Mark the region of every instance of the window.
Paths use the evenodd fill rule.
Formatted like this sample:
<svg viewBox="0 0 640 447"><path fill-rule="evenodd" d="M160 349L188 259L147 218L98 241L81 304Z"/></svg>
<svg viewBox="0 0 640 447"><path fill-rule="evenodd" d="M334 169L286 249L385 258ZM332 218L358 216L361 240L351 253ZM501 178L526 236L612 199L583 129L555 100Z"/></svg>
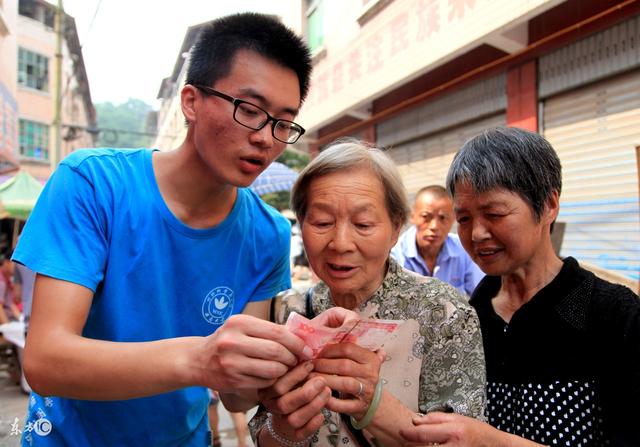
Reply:
<svg viewBox="0 0 640 447"><path fill-rule="evenodd" d="M19 47L18 62L18 84L24 86L46 92L49 91L48 72L48 57L20 48Z"/></svg>
<svg viewBox="0 0 640 447"><path fill-rule="evenodd" d="M56 6L36 0L19 0L18 5L18 14L25 17L28 17L39 22L52 29L54 28Z"/></svg>
<svg viewBox="0 0 640 447"><path fill-rule="evenodd" d="M20 155L26 157L42 160L49 160L49 126L47 125L27 120L20 119L19 126L19 147Z"/></svg>
<svg viewBox="0 0 640 447"><path fill-rule="evenodd" d="M307 25L307 41L312 54L316 53L321 50L324 42L323 37L324 37L323 28L323 4L322 0L306 0L307 10L306 9Z"/></svg>

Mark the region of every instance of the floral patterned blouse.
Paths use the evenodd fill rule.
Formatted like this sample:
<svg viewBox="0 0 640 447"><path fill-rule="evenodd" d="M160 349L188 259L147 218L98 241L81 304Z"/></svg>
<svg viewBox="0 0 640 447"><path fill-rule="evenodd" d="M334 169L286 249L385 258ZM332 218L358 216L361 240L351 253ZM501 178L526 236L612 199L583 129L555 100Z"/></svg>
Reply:
<svg viewBox="0 0 640 447"><path fill-rule="evenodd" d="M434 411L454 412L483 420L485 401L485 368L481 332L475 311L455 288L435 278L420 276L403 268L390 257L388 271L382 284L371 297L353 310L365 318L405 321L400 328L384 346L387 357L381 368L380 375L384 388L390 392L412 411L423 413ZM312 311L307 312L304 292L289 290L278 297L279 302L276 306L275 321L282 324L292 311L309 316L315 316L336 305L326 284L321 282L312 289ZM311 446L353 446L358 444L342 422L340 416L324 409L325 423L312 439ZM254 437L265 423L266 411L259 411L249 424Z"/></svg>

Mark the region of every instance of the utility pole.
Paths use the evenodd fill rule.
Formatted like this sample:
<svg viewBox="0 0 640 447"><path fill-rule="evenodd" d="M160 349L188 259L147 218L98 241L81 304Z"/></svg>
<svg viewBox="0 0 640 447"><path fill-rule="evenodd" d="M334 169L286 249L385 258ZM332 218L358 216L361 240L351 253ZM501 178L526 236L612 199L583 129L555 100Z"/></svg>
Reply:
<svg viewBox="0 0 640 447"><path fill-rule="evenodd" d="M62 106L62 45L64 34L64 13L62 0L58 0L56 9L55 20L56 43L55 64L54 76L55 80L55 94L54 128L54 142L55 148L53 157L50 156L52 171L61 160L61 144L62 140L61 136Z"/></svg>

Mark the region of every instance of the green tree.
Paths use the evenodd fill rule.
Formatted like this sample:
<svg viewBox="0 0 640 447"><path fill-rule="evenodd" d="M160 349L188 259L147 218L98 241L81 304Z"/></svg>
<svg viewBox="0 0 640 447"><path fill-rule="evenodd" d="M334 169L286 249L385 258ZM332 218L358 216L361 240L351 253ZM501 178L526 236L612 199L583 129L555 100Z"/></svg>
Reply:
<svg viewBox="0 0 640 447"><path fill-rule="evenodd" d="M144 135L147 116L152 109L150 105L139 99L130 98L127 102L116 105L110 102L99 103L95 104L97 116L98 128L101 130L97 140L97 145L101 146L118 148L119 147L147 147L152 144L152 136Z"/></svg>
<svg viewBox="0 0 640 447"><path fill-rule="evenodd" d="M277 160L278 161L297 171L299 171L309 163L310 159L309 155L287 149L281 155ZM281 211L290 207L290 191L280 191L278 192L270 193L262 195L261 197L264 201L280 211Z"/></svg>
<svg viewBox="0 0 640 447"><path fill-rule="evenodd" d="M297 171L299 171L307 165L310 161L310 157L308 154L286 149L277 160L278 161Z"/></svg>

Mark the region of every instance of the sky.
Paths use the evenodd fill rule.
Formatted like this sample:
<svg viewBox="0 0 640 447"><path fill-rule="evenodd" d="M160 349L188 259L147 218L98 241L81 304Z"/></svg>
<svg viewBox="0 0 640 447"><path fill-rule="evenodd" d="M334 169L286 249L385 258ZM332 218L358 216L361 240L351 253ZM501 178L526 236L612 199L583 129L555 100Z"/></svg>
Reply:
<svg viewBox="0 0 640 447"><path fill-rule="evenodd" d="M64 11L75 18L92 97L94 103L110 101L116 104L126 102L130 97L140 99L157 109L160 105L156 98L162 79L170 76L188 27L234 12L249 11L272 13L286 5L291 5L291 0L63 0ZM48 0L56 5L57 0Z"/></svg>

